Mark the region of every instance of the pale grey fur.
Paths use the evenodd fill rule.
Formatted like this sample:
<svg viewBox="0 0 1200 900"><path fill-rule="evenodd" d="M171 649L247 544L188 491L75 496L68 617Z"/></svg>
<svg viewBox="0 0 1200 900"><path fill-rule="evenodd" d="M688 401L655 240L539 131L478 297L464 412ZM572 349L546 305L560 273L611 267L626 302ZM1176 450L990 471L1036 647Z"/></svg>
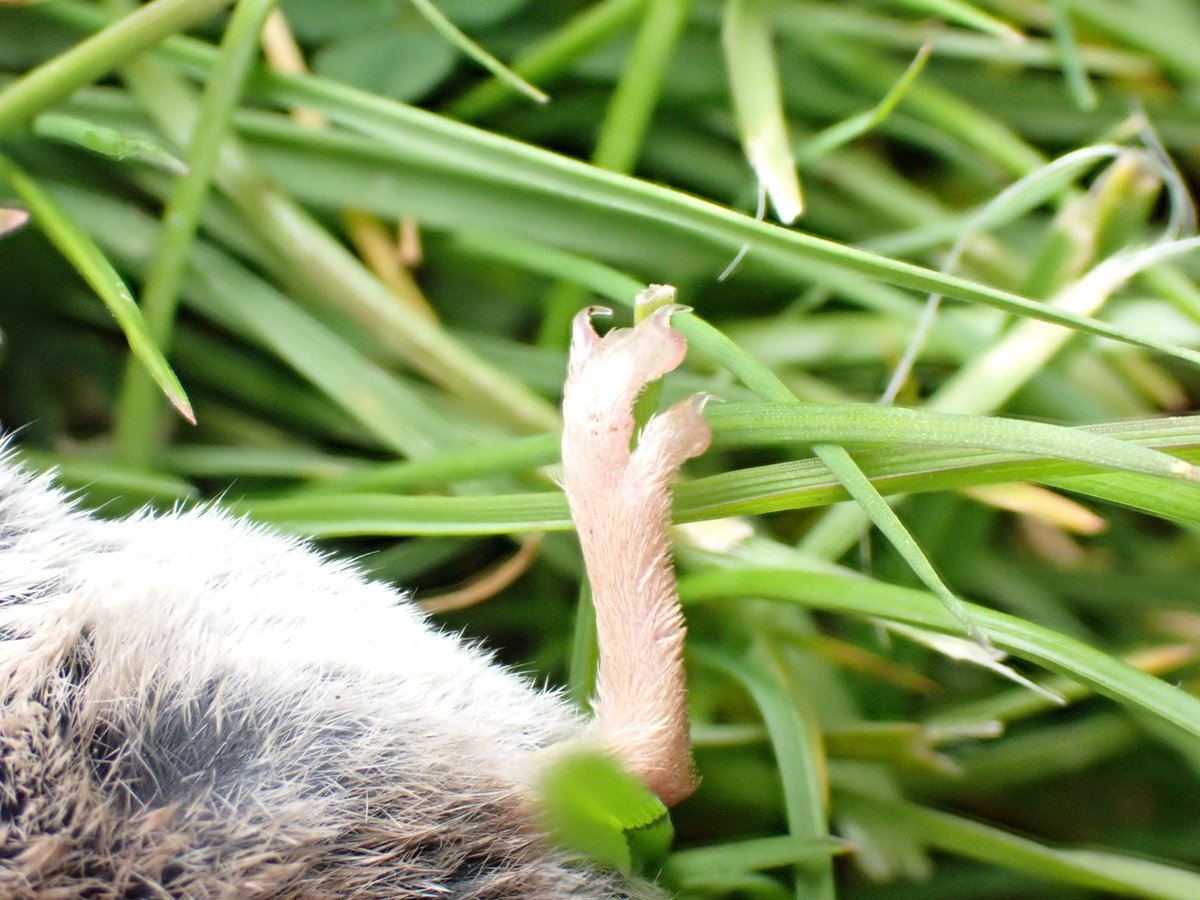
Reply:
<svg viewBox="0 0 1200 900"><path fill-rule="evenodd" d="M0 465L0 896L7 898L264 897L279 898L599 898L660 896L653 889L569 863L547 846L533 824L522 794L523 759L578 732L583 724L566 702L496 664L481 651L435 629L403 596L302 544L210 510L105 521L75 509L45 477L30 477L5 456Z"/></svg>

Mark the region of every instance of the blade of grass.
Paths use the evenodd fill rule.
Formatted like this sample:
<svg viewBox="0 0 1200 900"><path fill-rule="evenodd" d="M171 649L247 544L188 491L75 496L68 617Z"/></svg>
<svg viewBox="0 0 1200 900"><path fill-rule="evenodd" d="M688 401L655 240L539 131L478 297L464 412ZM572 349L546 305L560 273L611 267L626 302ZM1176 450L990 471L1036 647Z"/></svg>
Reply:
<svg viewBox="0 0 1200 900"><path fill-rule="evenodd" d="M963 447L988 451L1005 451L1081 462L1100 467L1200 482L1200 472L1191 464L1155 450L1120 441L1098 433L1030 421L940 413L929 410L898 407L882 407L875 404L833 405L812 405L793 402L764 404L721 404L706 412L710 420L718 427L722 443L737 446L795 442L807 443L872 444L904 443Z"/></svg>
<svg viewBox="0 0 1200 900"><path fill-rule="evenodd" d="M186 163L154 142L128 135L114 128L109 128L81 119L57 113L43 113L33 120L32 131L36 136L81 147L118 161L133 161L150 165L174 175L185 175L188 170Z"/></svg>
<svg viewBox="0 0 1200 900"><path fill-rule="evenodd" d="M701 572L683 577L679 585L684 604L749 597L799 603L806 607L898 621L952 634L960 630L957 622L934 595L857 576L814 573L798 570L736 568ZM1086 684L1102 694L1131 707L1138 708L1175 725L1196 738L1200 738L1200 699L1174 686L1138 670L1119 659L1042 626L974 604L967 604L968 613L1000 649Z"/></svg>
<svg viewBox="0 0 1200 900"><path fill-rule="evenodd" d="M914 84L904 99L903 110L933 126L935 134L959 140L975 151L980 159L992 162L1018 178L1045 162L1043 154L996 116L962 98L942 84L927 79ZM887 57L873 54L855 43L825 39L817 42L804 26L803 17L786 8L779 21L781 34L798 43L815 59L831 69L834 74L872 93L885 91L900 78L901 72Z"/></svg>
<svg viewBox="0 0 1200 900"><path fill-rule="evenodd" d="M244 514L292 534L318 538L361 536L462 535L513 534L535 531L569 531L572 525L565 499L557 492L456 496L402 496L361 493L345 495L295 496L279 499L248 499L230 502L228 506L237 514Z"/></svg>
<svg viewBox="0 0 1200 900"><path fill-rule="evenodd" d="M258 448L247 446L189 444L159 452L153 461L156 470L174 473L191 478L216 478L229 481L249 477L292 479L319 484L337 479L350 477L364 466L356 458L335 456L314 450L277 447Z"/></svg>
<svg viewBox="0 0 1200 900"><path fill-rule="evenodd" d="M191 484L174 477L113 464L107 461L80 457L65 457L60 453L46 453L22 448L16 455L21 462L38 471L53 472L57 483L68 488L77 490L88 497L89 502L103 509L106 514L117 515L136 510L150 503L168 507L198 499L199 493Z"/></svg>
<svg viewBox="0 0 1200 900"><path fill-rule="evenodd" d="M370 466L335 480L313 484L304 493L385 493L440 486L488 476L538 468L554 464L558 461L560 437L556 432L463 448L444 450L433 458Z"/></svg>
<svg viewBox="0 0 1200 900"><path fill-rule="evenodd" d="M285 105L305 105L379 138L373 143L355 141L346 135L305 134L289 122L271 126L271 132L287 139L268 148L278 164L282 154L306 145L345 152L353 145L357 157L387 158L386 183L360 168L349 178L314 177L314 158L306 158L304 178L286 184L300 196L315 198L336 184L341 200L383 213L399 204L431 224L478 229L491 223L561 245L573 245L594 252L639 252L646 263L659 263L672 246L704 247L711 262L714 247L730 254L748 242L764 262L801 278L819 278L837 287L862 274L888 283L986 305L1168 354L1200 365L1200 352L1129 332L1088 317L1046 307L1015 294L769 224L673 190L616 175L516 142L311 76L299 77L274 74L260 78L255 93ZM211 63L211 52L200 43L181 39L168 43L171 58L203 72ZM65 0L53 6L74 23L95 22L96 15ZM487 204L481 204L476 190L481 179L490 184ZM513 217L512 209L525 208L533 201L538 213ZM458 193L468 172L472 190Z"/></svg>
<svg viewBox="0 0 1200 900"><path fill-rule="evenodd" d="M514 71L506 66L457 28L431 0L409 0L413 5L435 30L453 46L473 60L502 82L537 103L545 103L550 99L545 93L527 81Z"/></svg>
<svg viewBox="0 0 1200 900"><path fill-rule="evenodd" d="M596 166L617 172L631 172L636 165L682 31L686 23L692 0L649 0L632 46L624 61L617 85L609 99L591 158ZM553 285L541 303L546 311L539 329L539 345L553 347L565 344L573 315L587 302L586 294L573 280Z"/></svg>
<svg viewBox="0 0 1200 900"><path fill-rule="evenodd" d="M1162 900L1189 900L1200 894L1200 874L1154 861L1100 851L1054 848L965 818L900 801L887 801L839 792L838 801L854 806L869 806L906 828L911 828L940 850L1056 882L1108 891L1119 895Z"/></svg>
<svg viewBox="0 0 1200 900"><path fill-rule="evenodd" d="M773 5L762 0L726 0L722 25L722 44L725 54L727 72L743 150L750 165L767 194L780 221L788 225L801 215L804 206L796 164L788 137L780 90L771 19Z"/></svg>
<svg viewBox="0 0 1200 900"><path fill-rule="evenodd" d="M1090 111L1095 110L1099 102L1096 93L1089 79L1088 72L1078 45L1071 22L1071 4L1065 0L1052 0L1054 11L1054 19L1052 32L1055 45L1058 51L1066 84L1079 110Z"/></svg>
<svg viewBox="0 0 1200 900"><path fill-rule="evenodd" d="M158 43L168 36L204 20L230 4L231 0L153 0L124 18L108 26L102 13L97 22L97 33L10 84L0 91L0 135L19 129L37 115L83 86L89 84L116 68L121 62Z"/></svg>
<svg viewBox="0 0 1200 900"><path fill-rule="evenodd" d="M686 23L692 0L649 0L644 16L622 70L622 76L610 99L600 131L600 136L592 155L595 165L617 172L629 172L634 168L655 108L680 35Z"/></svg>
<svg viewBox="0 0 1200 900"><path fill-rule="evenodd" d="M972 451L914 451L903 448L892 450L872 450L856 453L855 459L879 491L888 494L950 490L978 485L1033 481L1134 508L1168 520L1200 526L1200 502L1168 480L1146 476L1114 473L1091 475L1085 466ZM809 459L730 471L684 483L676 488L676 518L686 521L826 506L850 497L821 460ZM1191 457L1200 461L1200 446L1186 452Z"/></svg>
<svg viewBox="0 0 1200 900"><path fill-rule="evenodd" d="M35 223L96 293L116 320L125 336L136 361L143 367L180 415L194 424L195 416L185 391L164 357L139 308L125 282L100 249L49 194L7 157L0 155L0 174L28 207Z"/></svg>
<svg viewBox="0 0 1200 900"><path fill-rule="evenodd" d="M200 241L193 244L190 274L184 285L184 299L205 316L268 349L346 410L365 430L393 450L407 456L427 456L439 448L460 443L463 436L449 425L442 413L397 376L392 375L283 295L280 291L222 252ZM64 186L61 193L63 201L86 221L117 223L121 226L102 233L101 238L110 251L136 271L146 266L158 223L113 197Z"/></svg>
<svg viewBox="0 0 1200 900"><path fill-rule="evenodd" d="M1022 32L1000 19L963 0L888 0L890 5L941 18L1011 42L1021 42L1026 39Z"/></svg>
<svg viewBox="0 0 1200 900"><path fill-rule="evenodd" d="M921 46L913 60L900 78L875 107L832 125L802 142L794 153L798 165L807 165L812 163L836 149L862 136L888 117L923 70L931 54L933 45L927 42Z"/></svg>
<svg viewBox="0 0 1200 900"><path fill-rule="evenodd" d="M847 845L835 839L819 840L801 840L790 834L774 837L751 839L678 851L670 855L663 874L670 880L686 888L691 881L698 887L703 887L714 877L728 876L732 873L810 864L849 850Z"/></svg>
<svg viewBox="0 0 1200 900"><path fill-rule="evenodd" d="M259 33L276 0L238 0L221 42L220 61L205 89L186 155L188 173L176 183L164 210L157 245L143 280L142 310L156 345L166 347L171 344L180 288L187 269L195 235L234 108L238 105L250 67L257 57ZM129 465L147 465L153 454L155 435L160 431L155 397L141 370L130 365L126 369L117 401L114 428L114 447L117 457ZM138 60L129 64L129 72L152 76ZM139 76L131 74L135 86Z"/></svg>
<svg viewBox="0 0 1200 900"><path fill-rule="evenodd" d="M554 33L531 44L518 53L511 65L513 71L526 78L541 80L552 78L586 55L609 41L635 20L648 0L602 0L581 11ZM473 89L449 105L444 111L449 116L464 120L478 119L500 106L513 93L508 83L494 79Z"/></svg>
<svg viewBox="0 0 1200 900"><path fill-rule="evenodd" d="M782 786L784 807L791 838L804 843L829 841L826 779L824 757L815 723L807 722L779 680L752 660L710 647L691 647L688 656L733 676L751 695L763 718L778 765ZM827 855L814 859L796 860L797 898L834 897L831 860Z"/></svg>

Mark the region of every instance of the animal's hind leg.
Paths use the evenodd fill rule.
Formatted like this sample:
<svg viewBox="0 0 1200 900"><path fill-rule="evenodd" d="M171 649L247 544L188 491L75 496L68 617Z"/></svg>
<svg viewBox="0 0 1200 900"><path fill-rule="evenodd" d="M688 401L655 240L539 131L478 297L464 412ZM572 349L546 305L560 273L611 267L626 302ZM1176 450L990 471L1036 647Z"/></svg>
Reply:
<svg viewBox="0 0 1200 900"><path fill-rule="evenodd" d="M563 462L565 488L581 542L596 609L600 661L593 734L668 804L680 801L693 790L682 650L684 630L666 531L670 512L669 482L683 461L705 451L712 435L701 413L704 397L692 397L649 419L634 451L630 449L634 426L633 405L644 386L678 366L686 351L686 340L669 326L669 317L680 307L661 308L632 329L617 329L600 338L591 326L592 310L585 310L575 319L569 375L564 396Z"/></svg>

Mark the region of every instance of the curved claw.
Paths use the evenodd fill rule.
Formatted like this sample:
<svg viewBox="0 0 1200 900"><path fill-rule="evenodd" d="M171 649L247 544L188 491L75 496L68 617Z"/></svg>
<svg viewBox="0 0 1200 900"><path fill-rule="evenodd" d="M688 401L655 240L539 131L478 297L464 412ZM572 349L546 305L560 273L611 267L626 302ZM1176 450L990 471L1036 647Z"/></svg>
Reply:
<svg viewBox="0 0 1200 900"><path fill-rule="evenodd" d="M572 333L569 362L569 379L573 378L586 359L601 345L601 339L592 324L592 317L597 315L610 316L614 313L609 307L593 305L585 308L575 315L572 322Z"/></svg>

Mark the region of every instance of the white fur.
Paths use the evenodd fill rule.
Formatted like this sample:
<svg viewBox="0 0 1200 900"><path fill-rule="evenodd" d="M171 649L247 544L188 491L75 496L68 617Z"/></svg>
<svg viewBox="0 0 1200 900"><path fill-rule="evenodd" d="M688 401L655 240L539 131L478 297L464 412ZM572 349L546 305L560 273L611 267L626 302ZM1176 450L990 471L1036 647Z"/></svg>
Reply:
<svg viewBox="0 0 1200 900"><path fill-rule="evenodd" d="M547 750L598 740L670 804L692 791L682 652L684 634L666 537L669 480L682 461L707 447L709 433L695 397L650 420L631 456L632 403L646 382L679 365L686 347L662 310L634 329L598 338L585 316L577 322L565 408L564 479L595 591L601 658L597 719L591 730L561 697L496 664L484 651L436 628L403 595L306 546L210 508L105 521L76 510L48 479L23 472L0 448L0 897L35 900L84 896L100 900L134 897L409 898L444 896L472 900L650 897L653 889L566 861L541 840L528 791Z"/></svg>

